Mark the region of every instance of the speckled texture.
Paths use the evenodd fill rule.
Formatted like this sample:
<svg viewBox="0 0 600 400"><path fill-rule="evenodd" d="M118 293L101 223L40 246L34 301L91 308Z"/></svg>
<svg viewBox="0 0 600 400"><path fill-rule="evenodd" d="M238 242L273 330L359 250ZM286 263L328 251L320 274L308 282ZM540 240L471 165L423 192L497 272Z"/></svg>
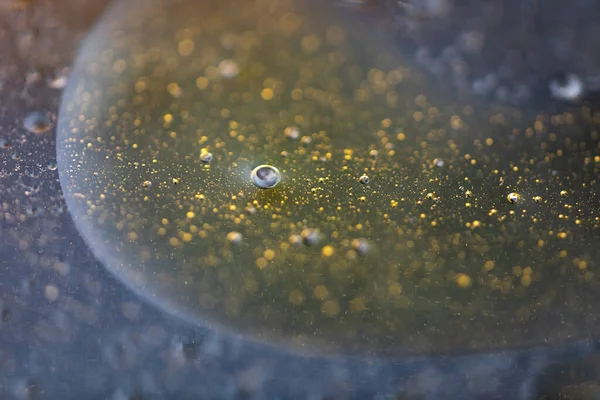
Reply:
<svg viewBox="0 0 600 400"><path fill-rule="evenodd" d="M144 304L96 262L75 229L61 199L57 172L54 167L54 131L34 135L23 130L22 119L31 111L42 111L56 117L60 92L47 87L44 75L71 63L76 44L96 13L91 10L86 18L74 18L85 7L100 8L101 2L62 1L34 1L26 10L3 10L0 19L3 23L2 68L1 116L3 148L0 153L1 226L0 258L0 399L27 399L380 399L599 399L599 349L596 343L580 342L546 348L478 355L396 360L313 358L301 357L181 322ZM582 63L568 63L569 69L591 77L600 71L594 61L593 40L570 40L565 52ZM573 32L578 23L582 32L593 31L595 24L566 11L560 13L565 30ZM552 51L535 52L536 46L524 44L532 55L543 60L549 74L563 68ZM449 42L458 38L459 28L434 22ZM495 70L498 64L486 56L479 61L482 76ZM498 39L496 54L506 54L505 35L492 35ZM477 13L473 2L464 2L463 13ZM556 2L538 1L546 10ZM588 17L597 10L588 1ZM575 32L570 37L589 37ZM37 67L42 76L33 73ZM423 42L420 46L435 47Z"/></svg>

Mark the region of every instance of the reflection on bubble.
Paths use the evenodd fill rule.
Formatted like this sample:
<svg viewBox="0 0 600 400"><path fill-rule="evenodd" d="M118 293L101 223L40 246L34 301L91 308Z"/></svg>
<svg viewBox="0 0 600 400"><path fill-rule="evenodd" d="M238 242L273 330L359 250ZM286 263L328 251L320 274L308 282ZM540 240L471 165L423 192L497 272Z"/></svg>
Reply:
<svg viewBox="0 0 600 400"><path fill-rule="evenodd" d="M133 0L116 4L87 40L70 77L60 112L57 155L61 182L74 221L95 255L116 275L144 297L184 317L309 352L395 355L474 350L546 343L600 330L597 305L600 290L597 269L599 217L597 183L600 161L595 134L585 136L580 132L597 132L598 116L584 107L556 115L527 115L519 110L457 103L396 56L392 48L350 15L332 13L322 1L264 0L254 2ZM519 195L518 207L506 195L511 192Z"/></svg>

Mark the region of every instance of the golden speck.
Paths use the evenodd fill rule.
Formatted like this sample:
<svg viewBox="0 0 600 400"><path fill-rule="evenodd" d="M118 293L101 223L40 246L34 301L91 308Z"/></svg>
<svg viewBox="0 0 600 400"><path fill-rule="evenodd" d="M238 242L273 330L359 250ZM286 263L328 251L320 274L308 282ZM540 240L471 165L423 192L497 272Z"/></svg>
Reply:
<svg viewBox="0 0 600 400"><path fill-rule="evenodd" d="M558 238L561 239L566 239L567 237L567 233L565 232L559 232L557 235Z"/></svg>
<svg viewBox="0 0 600 400"><path fill-rule="evenodd" d="M542 197L540 196L534 196L533 199L536 203L540 203L542 201Z"/></svg>
<svg viewBox="0 0 600 400"><path fill-rule="evenodd" d="M494 268L495 264L495 261L491 260L486 260L484 264L484 270L486 271L490 271Z"/></svg>
<svg viewBox="0 0 600 400"><path fill-rule="evenodd" d="M261 270L266 268L268 264L268 260L263 257L259 257L256 261L256 264Z"/></svg>
<svg viewBox="0 0 600 400"><path fill-rule="evenodd" d="M566 196L568 195L568 191L564 190L561 190L560 193L561 196Z"/></svg>
<svg viewBox="0 0 600 400"><path fill-rule="evenodd" d="M530 275L523 275L520 280L521 285L525 287L529 286L531 283L532 279Z"/></svg>
<svg viewBox="0 0 600 400"><path fill-rule="evenodd" d="M272 261L275 257L276 254L274 250L270 249L268 249L264 251L263 255L266 260Z"/></svg>
<svg viewBox="0 0 600 400"><path fill-rule="evenodd" d="M455 280L458 286L462 288L466 288L470 287L472 283L472 279L467 275L463 273L460 273L456 275Z"/></svg>
<svg viewBox="0 0 600 400"><path fill-rule="evenodd" d="M261 92L261 98L264 100L270 100L273 98L274 94L273 90L269 88L264 88Z"/></svg>
<svg viewBox="0 0 600 400"><path fill-rule="evenodd" d="M332 246L328 245L322 248L322 254L324 257L328 257L332 256L335 252L335 250Z"/></svg>
<svg viewBox="0 0 600 400"><path fill-rule="evenodd" d="M195 46L193 41L189 39L184 39L178 43L178 51L181 56L190 56L193 51Z"/></svg>

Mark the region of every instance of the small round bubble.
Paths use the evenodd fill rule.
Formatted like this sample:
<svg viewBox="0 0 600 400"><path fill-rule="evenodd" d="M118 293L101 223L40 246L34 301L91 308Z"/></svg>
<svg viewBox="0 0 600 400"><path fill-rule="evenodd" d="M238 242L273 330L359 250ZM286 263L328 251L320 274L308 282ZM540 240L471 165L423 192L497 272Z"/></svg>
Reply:
<svg viewBox="0 0 600 400"><path fill-rule="evenodd" d="M203 163L208 164L212 162L213 157L212 153L204 151L200 153L200 159Z"/></svg>
<svg viewBox="0 0 600 400"><path fill-rule="evenodd" d="M512 192L507 195L507 201L511 203L511 204L515 204L519 202L521 199L521 195L515 192Z"/></svg>
<svg viewBox="0 0 600 400"><path fill-rule="evenodd" d="M281 180L281 174L277 168L269 165L260 165L253 170L251 174L251 178L253 183L258 187L262 189L267 189L275 187Z"/></svg>

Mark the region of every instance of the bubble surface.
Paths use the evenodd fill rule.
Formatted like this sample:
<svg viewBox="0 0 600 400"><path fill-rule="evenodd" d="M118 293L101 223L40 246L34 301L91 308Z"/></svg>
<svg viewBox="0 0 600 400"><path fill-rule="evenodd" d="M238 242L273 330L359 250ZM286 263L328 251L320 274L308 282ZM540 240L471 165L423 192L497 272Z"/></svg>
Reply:
<svg viewBox="0 0 600 400"><path fill-rule="evenodd" d="M260 165L253 170L251 174L251 178L254 184L258 187L264 189L269 189L274 187L280 183L281 179L281 174L277 168L269 165Z"/></svg>
<svg viewBox="0 0 600 400"><path fill-rule="evenodd" d="M145 298L185 318L307 352L394 355L459 352L549 343L600 331L598 251L598 185L599 167L597 114L583 107L556 114L532 114L486 104L469 105L452 99L394 52L394 48L349 14L329 10L323 1L214 2L133 0L116 4L86 40L65 89L59 120L57 158L60 179L71 214L87 244L110 271ZM274 166L282 181L265 191L251 177L274 183L272 170L255 170L257 166ZM510 192L522 195L517 206L506 199ZM356 178L374 176L367 186ZM288 127L297 127L299 134L285 134ZM199 154L211 153L208 164Z"/></svg>

